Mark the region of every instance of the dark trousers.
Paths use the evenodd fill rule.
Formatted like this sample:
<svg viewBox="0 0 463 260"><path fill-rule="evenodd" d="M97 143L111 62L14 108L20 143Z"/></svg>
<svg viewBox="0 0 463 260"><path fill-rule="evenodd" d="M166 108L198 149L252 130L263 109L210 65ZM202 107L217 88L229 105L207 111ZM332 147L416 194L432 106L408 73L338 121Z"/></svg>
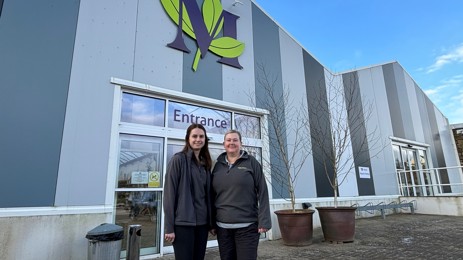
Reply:
<svg viewBox="0 0 463 260"><path fill-rule="evenodd" d="M220 256L221 260L257 260L257 250L259 242L259 236L257 224L253 224L247 227L235 229L226 229L218 227L217 230L217 236L219 247Z"/></svg>
<svg viewBox="0 0 463 260"><path fill-rule="evenodd" d="M203 260L205 256L205 252L207 244L208 237L208 233L209 229L207 225L200 226L174 226L175 238L173 245L175 257L176 260Z"/></svg>

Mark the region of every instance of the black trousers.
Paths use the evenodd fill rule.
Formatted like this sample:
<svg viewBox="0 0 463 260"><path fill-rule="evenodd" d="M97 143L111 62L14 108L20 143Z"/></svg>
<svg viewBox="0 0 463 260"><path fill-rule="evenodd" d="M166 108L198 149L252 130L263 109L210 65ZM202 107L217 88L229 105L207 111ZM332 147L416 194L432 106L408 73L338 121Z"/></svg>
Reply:
<svg viewBox="0 0 463 260"><path fill-rule="evenodd" d="M259 236L257 224L253 224L247 227L235 229L226 229L218 227L217 230L217 236L219 247L220 256L221 260L257 260L257 250L259 242Z"/></svg>
<svg viewBox="0 0 463 260"><path fill-rule="evenodd" d="M206 246L207 246L208 234L209 229L207 224L200 226L174 226L175 238L173 245L175 257L176 260L203 260L205 256Z"/></svg>

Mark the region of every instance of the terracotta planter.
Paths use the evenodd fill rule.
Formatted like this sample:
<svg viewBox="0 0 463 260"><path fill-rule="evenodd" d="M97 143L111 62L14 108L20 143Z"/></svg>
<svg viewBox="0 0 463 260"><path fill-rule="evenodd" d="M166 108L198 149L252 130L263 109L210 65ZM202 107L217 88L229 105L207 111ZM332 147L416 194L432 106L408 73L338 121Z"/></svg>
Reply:
<svg viewBox="0 0 463 260"><path fill-rule="evenodd" d="M279 226L284 246L285 245L290 246L306 246L312 244L313 230L313 216L314 210L306 209L299 209L294 212L291 210L280 210L274 212L277 216Z"/></svg>
<svg viewBox="0 0 463 260"><path fill-rule="evenodd" d="M340 243L341 242L353 242L355 234L355 207L316 207L317 211L318 211L324 237L324 241Z"/></svg>

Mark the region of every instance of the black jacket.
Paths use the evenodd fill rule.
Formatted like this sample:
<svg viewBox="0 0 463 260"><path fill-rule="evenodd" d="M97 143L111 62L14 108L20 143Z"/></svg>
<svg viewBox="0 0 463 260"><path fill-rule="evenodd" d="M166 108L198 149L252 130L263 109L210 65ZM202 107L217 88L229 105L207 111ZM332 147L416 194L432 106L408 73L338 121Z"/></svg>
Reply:
<svg viewBox="0 0 463 260"><path fill-rule="evenodd" d="M165 233L174 233L174 225L191 226L196 226L196 217L193 194L191 177L191 165L193 163L193 151L189 150L187 153L181 152L175 154L169 162L165 179L164 188L163 207L165 215ZM206 169L207 179L206 183L208 218L208 222L210 226L212 225L211 210L211 177L210 170Z"/></svg>
<svg viewBox="0 0 463 260"><path fill-rule="evenodd" d="M221 154L218 158L213 170L212 179L214 207L214 216L217 221L225 223L246 223L257 222L259 228L271 229L271 219L270 215L268 191L265 178L260 163L252 156L245 152L235 163L230 169L225 159L226 153Z"/></svg>

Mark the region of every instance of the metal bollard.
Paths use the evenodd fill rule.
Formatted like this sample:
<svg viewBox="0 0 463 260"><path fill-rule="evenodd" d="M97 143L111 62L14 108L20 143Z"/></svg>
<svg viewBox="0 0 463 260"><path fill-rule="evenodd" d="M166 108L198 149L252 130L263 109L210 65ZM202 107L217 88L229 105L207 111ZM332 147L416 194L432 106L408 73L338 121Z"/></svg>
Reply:
<svg viewBox="0 0 463 260"><path fill-rule="evenodd" d="M140 251L141 231L141 225L136 224L138 225L131 225L129 226L127 243L127 255L126 260L139 260L140 255Z"/></svg>

